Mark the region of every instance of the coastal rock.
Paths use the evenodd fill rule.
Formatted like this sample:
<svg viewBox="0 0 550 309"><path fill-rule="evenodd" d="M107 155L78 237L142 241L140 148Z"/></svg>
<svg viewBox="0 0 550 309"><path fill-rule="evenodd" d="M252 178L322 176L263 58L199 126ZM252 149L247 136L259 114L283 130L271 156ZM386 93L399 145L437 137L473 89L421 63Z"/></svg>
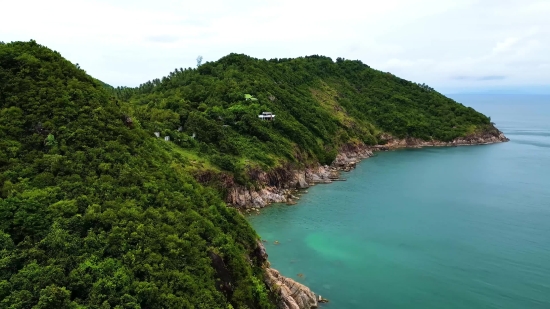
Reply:
<svg viewBox="0 0 550 309"><path fill-rule="evenodd" d="M294 204L297 199L292 197L292 190L297 189L304 189L316 184L327 184L331 183L335 180L340 180L340 171L350 171L355 168L358 162L373 155L372 150L364 145L344 145L334 161L330 166L326 165L311 166L304 169L280 168L273 172L267 173L260 170L255 170L251 171L251 178L255 179L257 183L261 188L248 188L234 184L228 187L225 200L228 204L238 208L262 208L272 203L285 203Z"/></svg>
<svg viewBox="0 0 550 309"><path fill-rule="evenodd" d="M340 178L340 174L338 170L334 169L335 170L331 170L329 174L329 179L334 180L335 180Z"/></svg>
<svg viewBox="0 0 550 309"><path fill-rule="evenodd" d="M250 258L256 261L256 265L259 266L265 265L264 264L269 261L267 261L268 257L268 255L264 246L262 242L258 240L257 240L256 244L256 248L254 250L251 254Z"/></svg>
<svg viewBox="0 0 550 309"><path fill-rule="evenodd" d="M285 196L289 194L287 192L290 190L280 190L275 187L268 187L270 188L265 188L259 191L259 195L258 197L259 199L263 199L264 205L264 206L271 203L281 203L286 201L286 197Z"/></svg>
<svg viewBox="0 0 550 309"><path fill-rule="evenodd" d="M478 145L490 144L510 141L501 131L495 129L487 132L471 134L469 136L457 138L449 142L444 142L435 140L427 141L415 138L411 138L401 139L395 138L388 134L384 134L385 145L377 145L372 148L376 150L388 150L402 148L440 147L451 147L455 146Z"/></svg>
<svg viewBox="0 0 550 309"><path fill-rule="evenodd" d="M341 151L336 157L332 165L334 167L338 169L338 170L349 171L356 168L357 163L361 160L372 156L373 154L370 148L363 144L364 145L347 145L343 147Z"/></svg>
<svg viewBox="0 0 550 309"><path fill-rule="evenodd" d="M296 182L295 187L299 189L304 189L309 188L309 185L306 180L306 176L305 172L301 171L298 171L296 172L294 177Z"/></svg>
<svg viewBox="0 0 550 309"><path fill-rule="evenodd" d="M265 274L265 284L270 287L271 291L275 292L280 300L279 308L290 309L307 309L318 308L318 303L316 295L306 286L292 279L284 277L276 270L272 268L267 268Z"/></svg>
<svg viewBox="0 0 550 309"><path fill-rule="evenodd" d="M294 169L289 166L279 168L269 173L258 170L251 171L251 177L257 181L259 188L248 188L234 184L227 188L226 202L234 207L243 208L262 208L272 203L293 203L292 190L297 189L304 189L316 184L327 184L340 179L340 171L348 172L356 168L358 162L373 155L373 151L382 151L403 148L413 148L443 146L477 145L504 142L510 140L495 128L486 132L474 134L468 136L455 139L449 142L435 141L426 141L414 138L399 139L387 134L382 134L381 139L385 141L385 145L368 146L364 144L349 144L343 146L330 166L324 165L311 166L304 169Z"/></svg>
<svg viewBox="0 0 550 309"><path fill-rule="evenodd" d="M257 266L265 267L265 271L264 282L274 294L275 293L280 302L279 304L279 308L295 309L310 309L319 307L316 295L307 287L300 283L299 283L292 279L284 277L276 270L269 267L268 255L262 242L258 240L256 242L256 247L250 255L250 262L254 261ZM279 241L275 240L274 244L279 244Z"/></svg>
<svg viewBox="0 0 550 309"><path fill-rule="evenodd" d="M260 208L265 206L266 205L266 201L262 197L258 191L251 191L253 192L248 192L248 193L250 196L251 201L255 208Z"/></svg>
<svg viewBox="0 0 550 309"><path fill-rule="evenodd" d="M291 193L291 189L286 189L274 187L265 187L259 190L252 188L248 188L241 186L234 186L229 188L226 197L226 202L229 204L239 208L262 208L272 203L282 203L287 202L289 194Z"/></svg>
<svg viewBox="0 0 550 309"><path fill-rule="evenodd" d="M308 168L305 173L306 179L309 183L330 183L332 182L330 178L330 168L327 166L322 166L318 165L320 166Z"/></svg>

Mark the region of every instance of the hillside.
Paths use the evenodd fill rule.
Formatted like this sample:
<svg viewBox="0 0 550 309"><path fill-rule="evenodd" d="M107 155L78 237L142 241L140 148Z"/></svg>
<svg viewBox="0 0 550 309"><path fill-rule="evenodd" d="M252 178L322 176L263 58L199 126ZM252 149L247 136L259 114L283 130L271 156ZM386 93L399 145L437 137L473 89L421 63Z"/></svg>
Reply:
<svg viewBox="0 0 550 309"><path fill-rule="evenodd" d="M0 308L77 308L274 308L282 293L267 286L263 281L291 282L272 270L266 271L265 254L258 242L258 237L242 216L223 201L228 189L237 186L253 192L267 183L280 185L291 176L287 171L332 163L342 149L364 149L376 145L391 145L406 139L445 142L482 135L499 136L499 132L486 116L451 100L425 85L419 85L373 69L360 62L316 56L293 59L261 60L242 55L233 54L193 69L177 69L166 77L148 82L136 88L114 88L90 76L55 52L30 40L0 45ZM263 112L271 112L276 115L273 121L262 120L257 116ZM312 300L309 293L303 302Z"/></svg>
<svg viewBox="0 0 550 309"><path fill-rule="evenodd" d="M263 269L255 264L256 234L237 211L227 207L213 190L201 186L186 172L184 160L163 141L155 139L128 116L128 111L112 100L103 86L80 69L52 51L32 41L0 45L0 308L269 308L273 307L263 281Z"/></svg>
<svg viewBox="0 0 550 309"><path fill-rule="evenodd" d="M489 118L444 96L428 86L412 83L385 72L375 70L360 62L338 58L335 62L326 57L314 56L292 59L261 60L238 54L231 54L217 61L203 64L196 69L177 69L166 77L145 83L136 88L115 88L112 93L121 101L129 103L133 110L133 115L150 134L157 132L170 137L179 150L201 170L225 171L233 175L236 182L242 185L255 185L250 171L258 169L265 171L287 165L302 166L320 163L330 164L344 145L374 145L387 143L389 138L445 142L478 134L498 135ZM257 116L263 112L271 112L276 115L273 122L262 120Z"/></svg>

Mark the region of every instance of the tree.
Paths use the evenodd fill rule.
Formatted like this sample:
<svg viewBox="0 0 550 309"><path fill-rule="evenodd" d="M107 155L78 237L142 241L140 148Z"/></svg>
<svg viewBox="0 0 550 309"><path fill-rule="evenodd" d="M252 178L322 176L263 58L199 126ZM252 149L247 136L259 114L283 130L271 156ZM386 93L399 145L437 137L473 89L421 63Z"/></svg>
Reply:
<svg viewBox="0 0 550 309"><path fill-rule="evenodd" d="M197 62L197 67L200 67L202 63L203 59L203 56L199 55L196 60Z"/></svg>
<svg viewBox="0 0 550 309"><path fill-rule="evenodd" d="M51 147L55 146L57 143L53 134L48 134L48 135L45 140L45 145Z"/></svg>
<svg viewBox="0 0 550 309"><path fill-rule="evenodd" d="M171 78L158 79L148 84L148 90L159 91L157 99L150 97L141 109L124 101L134 96L134 90L107 87L53 51L34 42L15 42L0 45L0 202L0 308L221 308L274 308L259 303L268 293L258 296L247 293L255 279L261 280L263 274L259 265L250 265L246 257L255 250L257 236L245 219L236 210L227 208L217 192L198 183L187 168L189 163L176 144L161 142L151 136L157 126L171 136L183 139L188 132L177 131L184 120L192 125L190 129L203 128L204 140L218 142L224 135L221 123L195 111L191 113L189 122L183 115L189 108L186 101L162 98L163 87ZM207 254L214 247L224 258L236 297L218 290L217 275ZM232 157L219 156L219 165L232 169ZM195 90L206 87L195 81ZM194 108L203 101L192 101ZM115 98L116 91L123 95Z"/></svg>

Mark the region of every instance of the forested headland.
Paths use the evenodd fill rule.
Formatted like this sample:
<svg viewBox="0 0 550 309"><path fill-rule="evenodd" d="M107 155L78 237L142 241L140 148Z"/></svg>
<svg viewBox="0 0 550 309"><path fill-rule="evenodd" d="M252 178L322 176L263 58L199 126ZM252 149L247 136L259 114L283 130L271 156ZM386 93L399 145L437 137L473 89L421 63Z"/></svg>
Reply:
<svg viewBox="0 0 550 309"><path fill-rule="evenodd" d="M425 140L450 141L456 138L494 129L489 118L471 108L453 101L424 84L417 84L371 68L362 62L339 58L335 60L317 55L293 59L257 59L241 54L231 54L217 61L204 63L193 69L176 69L167 76L147 82L135 88L119 87L110 89L116 99L125 104L134 118L140 122L140 126L152 134L156 132L169 137L179 151L200 169L222 170L231 173L239 184L246 184L251 181L246 172L252 168L269 169L291 162L298 165L312 163L330 164L343 144L363 143L369 145L384 144L387 134L397 138L419 138ZM270 112L276 115L273 121L264 121L257 116L263 112Z"/></svg>
<svg viewBox="0 0 550 309"><path fill-rule="evenodd" d="M258 237L239 212L223 203L223 187L235 184L254 186L253 171L267 171L286 165L330 164L344 144L385 144L387 136L445 141L482 132L497 132L489 118L448 98L426 85L414 83L371 68L360 61L313 56L290 59L257 59L235 53L196 68L176 69L165 77L147 82L135 88L110 86L94 78L56 52L32 41L0 44L0 308L274 308L277 301L263 281L264 269L255 256ZM262 120L259 116L263 111L275 114L274 120Z"/></svg>

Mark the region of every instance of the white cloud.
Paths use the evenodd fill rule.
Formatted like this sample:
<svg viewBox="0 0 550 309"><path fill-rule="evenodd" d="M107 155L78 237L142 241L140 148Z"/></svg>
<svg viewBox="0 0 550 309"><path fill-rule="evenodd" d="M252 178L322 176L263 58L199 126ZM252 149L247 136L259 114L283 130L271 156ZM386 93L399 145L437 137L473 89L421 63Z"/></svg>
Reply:
<svg viewBox="0 0 550 309"><path fill-rule="evenodd" d="M78 63L92 75L110 84L135 86L150 79L163 76L176 67L194 66L197 55L201 54L207 62L215 60L231 52L245 53L258 58L289 57L317 54L361 60L371 66L417 82L425 82L436 88L446 90L497 86L550 85L550 71L541 69L548 66L550 51L550 2L546 0L415 0L355 1L351 0L329 1L282 0L278 1L238 0L234 1L208 0L190 2L174 0L116 0L72 0L19 0L2 3L2 17L0 21L0 39L5 41L33 39L60 52L71 61Z"/></svg>
<svg viewBox="0 0 550 309"><path fill-rule="evenodd" d="M494 49L493 50L494 53L504 52L508 50L516 44L519 40L519 39L514 37L510 37L501 42L498 42Z"/></svg>

